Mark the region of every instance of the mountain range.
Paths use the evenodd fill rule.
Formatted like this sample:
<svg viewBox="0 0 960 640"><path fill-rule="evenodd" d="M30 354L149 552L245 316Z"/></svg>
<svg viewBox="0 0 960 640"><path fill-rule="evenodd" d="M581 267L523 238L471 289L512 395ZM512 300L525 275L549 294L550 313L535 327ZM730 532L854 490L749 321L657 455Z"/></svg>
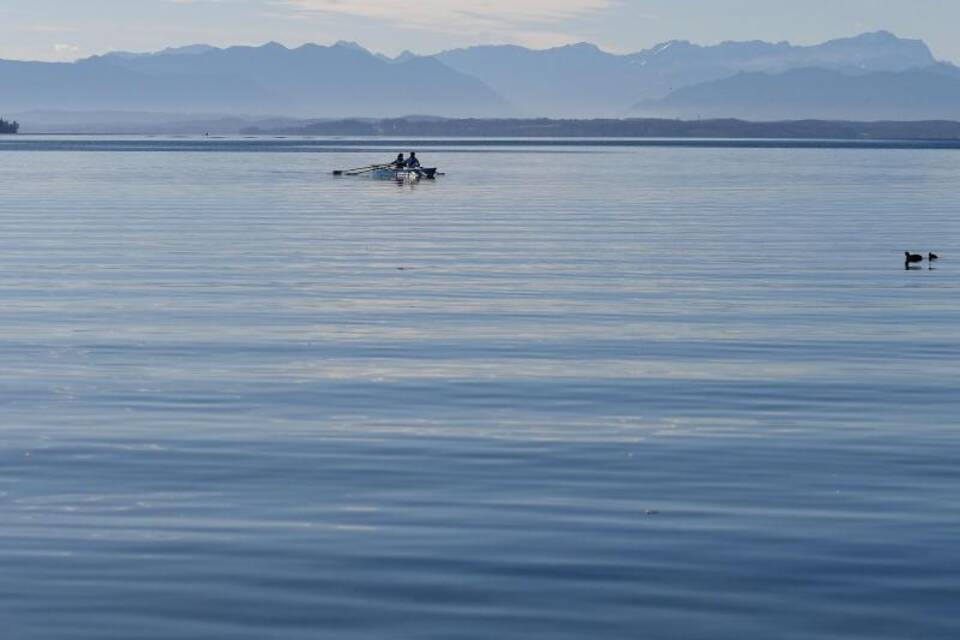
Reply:
<svg viewBox="0 0 960 640"><path fill-rule="evenodd" d="M838 120L849 119L853 113L873 120L903 121L914 120L950 120L960 118L960 78L953 67L931 66L906 71L880 71L863 74L848 74L821 68L802 68L775 75L760 73L741 73L732 77L679 89L663 99L641 103L634 112L650 116L668 114L672 117L690 119L708 116L712 118L734 117L758 121L802 119Z"/></svg>
<svg viewBox="0 0 960 640"><path fill-rule="evenodd" d="M102 110L183 112L227 114L273 114L293 116L383 115L418 112L426 107L441 113L476 116L510 112L510 105L480 80L455 71L434 58L414 58L401 62L387 62L364 50L343 44L330 46L306 45L292 50L274 42L258 47L234 47L223 49L198 46L145 55L113 53L68 63L0 61L0 98L6 111L59 109L77 111Z"/></svg>
<svg viewBox="0 0 960 640"><path fill-rule="evenodd" d="M218 47L196 45L148 53L115 52L66 64L0 60L0 109L30 124L30 112L56 110L67 120L70 112L142 112L228 116L245 115L306 118L385 117L419 114L453 117L521 117L602 118L631 116L681 118L735 117L768 120L804 118L870 119L960 119L960 68L937 60L922 41L899 38L885 31L808 46L754 41L701 46L684 41L670 41L636 53L614 55L586 42L539 51L511 45L470 47L424 56L407 52L394 58L373 53L354 43L340 42L331 46L307 45L292 49L273 42L259 47Z"/></svg>
<svg viewBox="0 0 960 640"><path fill-rule="evenodd" d="M518 47L476 47L440 53L435 57L456 70L478 78L509 100L523 113L564 117L601 117L625 113L636 103L664 98L680 88L730 77L745 72L777 75L796 69L812 67L850 74L921 69L937 63L928 47L922 41L901 39L887 32L877 32L812 46L795 46L788 43L728 42L706 47L683 41L671 41L637 53L621 55L607 53L590 44L581 44L534 52Z"/></svg>

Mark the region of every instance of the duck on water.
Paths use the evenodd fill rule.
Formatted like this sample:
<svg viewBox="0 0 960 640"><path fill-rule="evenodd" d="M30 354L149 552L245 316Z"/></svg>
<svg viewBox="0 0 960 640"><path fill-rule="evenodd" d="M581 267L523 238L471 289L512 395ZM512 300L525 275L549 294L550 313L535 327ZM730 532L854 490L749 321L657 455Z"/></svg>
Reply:
<svg viewBox="0 0 960 640"><path fill-rule="evenodd" d="M924 262L925 258L922 254L916 254L906 251L905 254L905 268L910 269L912 265L920 264ZM938 255L932 252L927 255L926 259L930 264L932 269L932 264L939 259Z"/></svg>
<svg viewBox="0 0 960 640"><path fill-rule="evenodd" d="M914 254L908 251L905 254L905 262L908 264L913 264L922 263L924 259L923 255L918 254Z"/></svg>

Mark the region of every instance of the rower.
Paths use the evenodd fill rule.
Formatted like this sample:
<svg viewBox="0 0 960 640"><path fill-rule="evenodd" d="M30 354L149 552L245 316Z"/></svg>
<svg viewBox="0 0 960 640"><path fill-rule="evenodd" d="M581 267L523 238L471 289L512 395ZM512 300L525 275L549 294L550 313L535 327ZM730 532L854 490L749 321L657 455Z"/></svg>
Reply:
<svg viewBox="0 0 960 640"><path fill-rule="evenodd" d="M404 157L404 153L399 153L395 162L391 163L393 167L397 168L401 168L405 167L407 162Z"/></svg>
<svg viewBox="0 0 960 640"><path fill-rule="evenodd" d="M416 156L416 152L410 152L409 158L406 162L406 167L412 169L416 169L421 167L420 163Z"/></svg>

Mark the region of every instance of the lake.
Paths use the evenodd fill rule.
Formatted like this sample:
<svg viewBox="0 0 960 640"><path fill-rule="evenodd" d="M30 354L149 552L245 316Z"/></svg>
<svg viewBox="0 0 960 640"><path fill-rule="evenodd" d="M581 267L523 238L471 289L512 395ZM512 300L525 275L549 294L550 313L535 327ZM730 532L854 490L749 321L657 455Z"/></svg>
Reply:
<svg viewBox="0 0 960 640"><path fill-rule="evenodd" d="M329 173L389 159L405 149L389 141L21 137L0 142L0 625L9 639L505 639L862 640L960 638L960 432L960 151L939 149L723 148L578 144L420 142L418 156L447 175L412 185ZM904 269L905 250L942 256L935 268Z"/></svg>

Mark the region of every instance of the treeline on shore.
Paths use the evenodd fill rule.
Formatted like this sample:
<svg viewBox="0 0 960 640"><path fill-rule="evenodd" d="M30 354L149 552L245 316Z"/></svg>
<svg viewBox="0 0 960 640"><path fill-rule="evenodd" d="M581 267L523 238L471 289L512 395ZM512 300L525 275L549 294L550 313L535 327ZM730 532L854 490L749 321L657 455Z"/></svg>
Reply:
<svg viewBox="0 0 960 640"><path fill-rule="evenodd" d="M14 121L8 121L0 117L0 134L16 134L19 130L20 126L18 122Z"/></svg>
<svg viewBox="0 0 960 640"><path fill-rule="evenodd" d="M691 121L664 119L602 119L580 120L528 119L453 119L408 117L393 119L352 119L313 121L300 125L277 128L249 127L240 133L255 135L260 134L340 136L478 137L529 138L563 137L694 138L827 139L860 140L960 140L960 122L944 121L864 122L811 120L775 122L755 122L732 119L701 120Z"/></svg>

